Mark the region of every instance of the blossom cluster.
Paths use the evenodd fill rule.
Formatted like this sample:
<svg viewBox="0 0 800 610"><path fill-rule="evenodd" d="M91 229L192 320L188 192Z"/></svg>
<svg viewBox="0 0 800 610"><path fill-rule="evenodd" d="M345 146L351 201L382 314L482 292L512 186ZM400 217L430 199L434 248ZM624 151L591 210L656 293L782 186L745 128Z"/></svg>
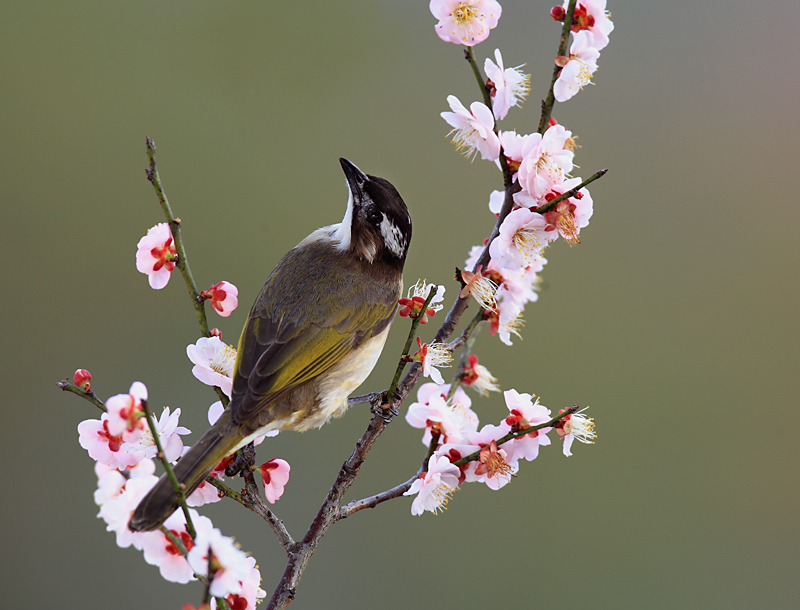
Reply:
<svg viewBox="0 0 800 610"><path fill-rule="evenodd" d="M108 531L114 532L118 546L125 548L132 546L142 552L147 563L158 567L163 578L172 582L187 583L211 571L210 595L227 600L229 607L244 610L253 609L265 593L260 587L261 576L254 559L241 551L231 538L223 535L208 518L199 514L194 508L221 500L217 488L205 481L187 497L187 504L196 535L190 535L184 512L178 510L166 520L160 530L134 533L128 529L128 521L140 501L159 479L154 474L158 449L145 414L144 403L147 399L147 388L140 382L134 382L128 393L112 396L106 402L106 410L99 419L89 419L78 424L79 442L93 460L98 481L94 499ZM202 382L224 388L229 395L235 350L216 337L201 339L186 349L195 366L193 372ZM179 425L180 409L165 407L159 419L151 415L165 461L173 463L187 451L181 437L191 432ZM255 468L262 475L267 500L272 504L280 498L289 479L290 464L280 459L273 459ZM91 374L80 368L73 377L77 387L89 393ZM222 482L231 457L225 457L208 476ZM207 415L212 426L225 410L219 401L211 405Z"/></svg>
<svg viewBox="0 0 800 610"><path fill-rule="evenodd" d="M538 275L547 261L544 255L545 249L560 237L572 245L580 243L580 231L588 225L593 212L593 201L585 186L570 196L554 201L580 185L583 178L572 176L576 136L551 117L544 131L527 134L498 129L497 123L508 115L510 109L521 104L529 90L529 76L520 71L521 66L506 69L500 49L496 49L492 58L485 58L486 87L491 95L491 109L479 101L472 102L468 108L452 95L447 98L451 110L440 115L453 128L450 134L457 148L472 160L478 155L509 171L521 189L512 195L496 190L489 196L489 209L494 215L506 214L489 249L490 261L475 273L464 272L465 289L481 303L491 324L491 333L510 346L512 335L519 336L525 304L537 300ZM595 70L599 50L606 46L613 27L605 8L605 0L581 0L576 4L571 29L573 38L568 56L555 59L561 69L554 86L554 97L561 102L569 99L587 83ZM473 0L459 3L431 2L431 12L442 20L441 7L447 5L450 20L470 19L474 29L485 33L480 40L469 43L463 37L442 39L470 46L488 37L485 3ZM473 247L466 262L466 268L474 269L486 244ZM553 18L564 21L569 3L551 10ZM499 16L499 8L488 12Z"/></svg>
<svg viewBox="0 0 800 610"><path fill-rule="evenodd" d="M463 482L479 482L494 490L504 487L517 472L520 460L533 461L538 455L540 446L550 445L551 441L547 434L554 428L563 441L563 453L569 457L574 439L591 444L594 434L593 421L579 413L569 413L550 426L553 418L550 411L530 394L520 393L514 389L506 390L503 394L508 413L498 424L486 424L481 427L469 397L459 385L452 393L450 384L426 383L419 388L416 402L410 405L405 419L413 427L425 430L421 441L428 447L436 437L435 449L427 464L427 470L419 475L405 495L417 495L412 504L412 514L418 515L426 511L436 513L444 508L452 495ZM479 457L463 464L455 463L476 453Z"/></svg>

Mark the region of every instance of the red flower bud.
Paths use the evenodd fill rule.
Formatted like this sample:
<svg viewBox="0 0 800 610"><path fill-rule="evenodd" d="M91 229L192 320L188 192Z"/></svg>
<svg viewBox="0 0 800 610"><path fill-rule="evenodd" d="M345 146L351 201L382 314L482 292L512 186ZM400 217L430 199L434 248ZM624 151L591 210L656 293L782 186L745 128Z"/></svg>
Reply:
<svg viewBox="0 0 800 610"><path fill-rule="evenodd" d="M563 21L566 15L565 9L561 6L554 6L550 11L550 15L554 20L559 21Z"/></svg>
<svg viewBox="0 0 800 610"><path fill-rule="evenodd" d="M73 379L76 386L80 388L85 392L90 392L91 390L90 382L92 377L90 371L83 369L78 369L75 373Z"/></svg>

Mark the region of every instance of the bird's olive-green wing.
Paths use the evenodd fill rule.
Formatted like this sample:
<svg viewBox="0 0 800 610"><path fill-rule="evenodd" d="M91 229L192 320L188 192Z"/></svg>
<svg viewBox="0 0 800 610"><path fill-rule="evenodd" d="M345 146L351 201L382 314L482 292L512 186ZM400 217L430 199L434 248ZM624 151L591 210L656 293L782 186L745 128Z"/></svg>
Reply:
<svg viewBox="0 0 800 610"><path fill-rule="evenodd" d="M379 282L365 282L361 271L340 263L332 273L330 268L316 269L319 265L309 265L309 257L321 254L294 249L283 259L270 277L253 307L241 336L234 375L232 413L235 422L240 423L255 419L269 421L268 410L275 397L327 371L365 341L384 330L391 322L395 313L399 287Z"/></svg>

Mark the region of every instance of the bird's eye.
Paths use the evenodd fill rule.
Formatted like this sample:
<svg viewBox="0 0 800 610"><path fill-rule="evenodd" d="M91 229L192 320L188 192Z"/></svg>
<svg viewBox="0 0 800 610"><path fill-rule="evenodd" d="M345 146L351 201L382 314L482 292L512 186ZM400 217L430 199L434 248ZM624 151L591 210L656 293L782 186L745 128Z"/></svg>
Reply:
<svg viewBox="0 0 800 610"><path fill-rule="evenodd" d="M367 213L367 216L370 221L375 224L380 224L383 218L383 214L375 208L371 208Z"/></svg>

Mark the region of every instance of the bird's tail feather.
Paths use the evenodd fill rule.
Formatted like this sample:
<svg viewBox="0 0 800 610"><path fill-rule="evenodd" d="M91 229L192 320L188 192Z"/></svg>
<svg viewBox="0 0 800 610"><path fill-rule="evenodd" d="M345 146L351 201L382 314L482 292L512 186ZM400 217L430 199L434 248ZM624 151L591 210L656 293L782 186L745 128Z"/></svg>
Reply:
<svg viewBox="0 0 800 610"><path fill-rule="evenodd" d="M221 426L215 424L173 467L178 482L184 485L186 497L192 493L223 458L231 453L239 439L225 434ZM176 493L169 479L165 473L141 501L131 516L128 527L132 531L149 531L158 528L179 506Z"/></svg>

